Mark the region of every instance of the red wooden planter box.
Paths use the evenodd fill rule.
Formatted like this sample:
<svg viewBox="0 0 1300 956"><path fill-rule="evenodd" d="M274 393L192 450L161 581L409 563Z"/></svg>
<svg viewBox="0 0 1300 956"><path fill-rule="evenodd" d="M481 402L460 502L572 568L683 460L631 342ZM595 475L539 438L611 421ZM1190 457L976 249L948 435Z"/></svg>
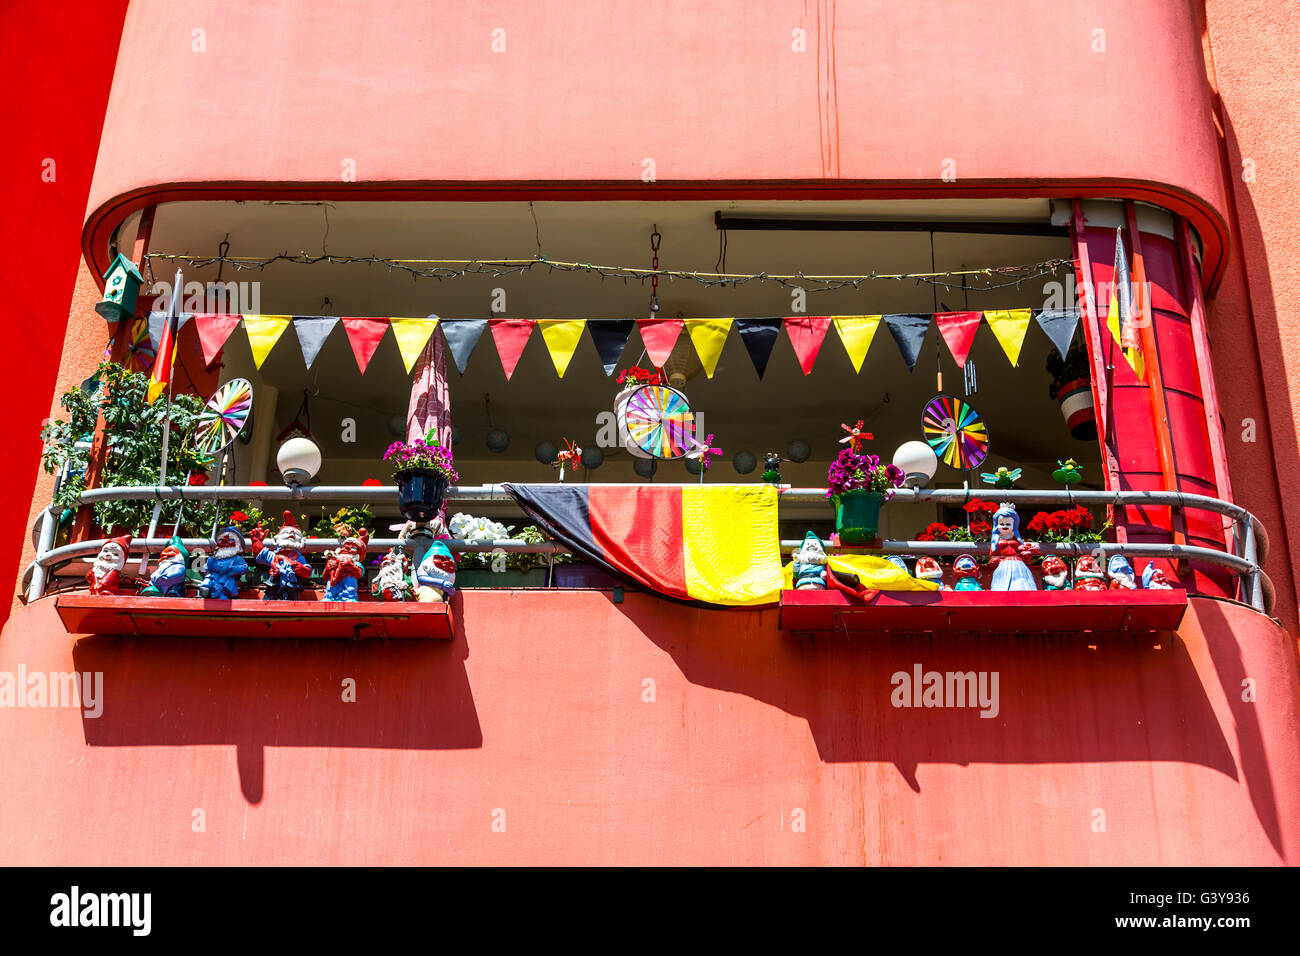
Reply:
<svg viewBox="0 0 1300 956"><path fill-rule="evenodd" d="M835 590L787 590L781 592L780 625L786 631L809 633L836 631L887 633L894 632L941 632L1123 634L1146 634L1177 629L1187 606L1186 591L1178 590L994 592L988 591L882 592L865 604Z"/></svg>
<svg viewBox="0 0 1300 956"><path fill-rule="evenodd" d="M454 633L454 616L449 605L441 603L414 603L233 600L92 595L78 593L57 595L55 608L68 633L152 636L361 639L386 638L451 639Z"/></svg>

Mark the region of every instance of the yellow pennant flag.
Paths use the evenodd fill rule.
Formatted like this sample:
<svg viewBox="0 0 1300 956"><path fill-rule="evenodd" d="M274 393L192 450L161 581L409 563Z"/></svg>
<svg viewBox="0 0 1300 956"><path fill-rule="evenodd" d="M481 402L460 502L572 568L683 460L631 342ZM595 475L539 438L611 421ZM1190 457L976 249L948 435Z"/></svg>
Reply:
<svg viewBox="0 0 1300 956"><path fill-rule="evenodd" d="M712 377L734 320L730 318L719 318L715 319L684 319L684 325L693 343L708 378Z"/></svg>
<svg viewBox="0 0 1300 956"><path fill-rule="evenodd" d="M1029 323L1032 318L1032 309L1018 309L1016 310L985 310L984 318L1013 365L1017 365Z"/></svg>
<svg viewBox="0 0 1300 956"><path fill-rule="evenodd" d="M859 373L863 362L883 316L873 315L835 317L833 321L842 342L854 366L855 373Z"/></svg>
<svg viewBox="0 0 1300 956"><path fill-rule="evenodd" d="M1145 380L1145 364L1143 355L1139 347L1122 347L1123 340L1120 313L1120 300L1117 294L1112 293L1109 300L1107 325L1113 337L1115 347L1119 348L1126 360L1141 382Z"/></svg>
<svg viewBox="0 0 1300 956"><path fill-rule="evenodd" d="M545 344L555 366L558 376L562 379L575 352L585 327L585 320L565 320L549 319L536 322L541 328Z"/></svg>
<svg viewBox="0 0 1300 956"><path fill-rule="evenodd" d="M292 317L287 315L243 315L243 321L256 368L260 368L271 350L291 322Z"/></svg>
<svg viewBox="0 0 1300 956"><path fill-rule="evenodd" d="M414 364L423 350L439 321L436 317L422 318L405 318L391 317L389 321L407 373L411 372Z"/></svg>

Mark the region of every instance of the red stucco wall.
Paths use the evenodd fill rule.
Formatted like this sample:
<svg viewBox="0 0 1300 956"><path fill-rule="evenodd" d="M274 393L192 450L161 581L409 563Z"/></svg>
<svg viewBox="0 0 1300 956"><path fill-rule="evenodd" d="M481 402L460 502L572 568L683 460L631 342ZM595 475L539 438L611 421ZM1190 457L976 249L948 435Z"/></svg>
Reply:
<svg viewBox="0 0 1300 956"><path fill-rule="evenodd" d="M620 606L602 592L464 592L461 631L453 642L301 642L82 638L64 634L48 600L15 612L0 641L0 671L102 671L106 706L97 721L72 710L0 709L0 793L0 848L14 863L271 863L1274 864L1294 860L1300 837L1300 705L1288 636L1256 612L1208 599L1195 599L1178 639L1160 649L1126 638L1087 644L1039 637L791 638L776 631L776 611L701 611L633 594ZM895 709L890 675L919 663L926 669L999 671L1000 713L986 720L970 709ZM1257 703L1241 701L1245 679L1255 681ZM348 678L356 680L356 703L340 700ZM505 811L505 832L492 830L496 810ZM203 810L204 832L194 831L195 809Z"/></svg>

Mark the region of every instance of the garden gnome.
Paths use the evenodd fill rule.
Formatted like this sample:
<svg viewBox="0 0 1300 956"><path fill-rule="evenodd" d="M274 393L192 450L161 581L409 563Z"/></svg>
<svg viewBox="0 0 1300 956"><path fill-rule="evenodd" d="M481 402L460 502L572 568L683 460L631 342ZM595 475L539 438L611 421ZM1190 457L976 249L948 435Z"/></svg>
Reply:
<svg viewBox="0 0 1300 956"><path fill-rule="evenodd" d="M250 532L256 563L269 567L264 600L295 600L311 574L311 569L306 563L301 550L305 536L288 510L283 512L283 523L280 530L271 541L271 546L264 546L266 531L259 526Z"/></svg>
<svg viewBox="0 0 1300 956"><path fill-rule="evenodd" d="M322 599L326 601L354 602L358 600L358 581L365 577L364 558L369 537L369 530L363 529L357 534L350 526L342 525L335 530L344 540L337 552L328 550L324 574L325 586Z"/></svg>
<svg viewBox="0 0 1300 956"><path fill-rule="evenodd" d="M380 569L370 586L372 595L386 601L405 601L411 588L408 578L409 560L405 552L396 548L391 548L381 561Z"/></svg>
<svg viewBox="0 0 1300 956"><path fill-rule="evenodd" d="M1108 574L1110 581L1109 585L1110 589L1137 589L1134 570L1127 558L1122 555L1113 555L1108 561Z"/></svg>
<svg viewBox="0 0 1300 956"><path fill-rule="evenodd" d="M1055 555L1048 555L1042 561L1042 578L1043 590L1051 591L1071 589L1069 570L1065 562L1059 557Z"/></svg>
<svg viewBox="0 0 1300 956"><path fill-rule="evenodd" d="M808 531L800 550L793 555L792 577L794 588L798 590L819 590L827 588L827 579L826 554L820 539L814 532Z"/></svg>
<svg viewBox="0 0 1300 956"><path fill-rule="evenodd" d="M124 535L107 540L93 561L91 571L85 576L90 586L90 593L94 595L119 595L120 574L125 565L131 541L131 535Z"/></svg>
<svg viewBox="0 0 1300 956"><path fill-rule="evenodd" d="M455 591L456 560L443 538L433 542L421 561L415 572L416 600L421 603L448 601Z"/></svg>
<svg viewBox="0 0 1300 956"><path fill-rule="evenodd" d="M1003 503L994 514L992 537L990 548L990 562L995 566L989 590L996 591L1026 591L1037 590L1037 584L1025 560L1038 554L1037 545L1023 541L1019 532L1019 516L1013 504Z"/></svg>
<svg viewBox="0 0 1300 956"><path fill-rule="evenodd" d="M1074 574L1074 590L1101 591L1106 589L1103 572L1096 558L1085 554L1076 560Z"/></svg>
<svg viewBox="0 0 1300 956"><path fill-rule="evenodd" d="M238 597L240 577L250 569L243 556L244 542L243 533L232 525L218 530L213 542L214 552L207 560L204 567L204 575L199 585L198 594L199 598L228 600Z"/></svg>
<svg viewBox="0 0 1300 956"><path fill-rule="evenodd" d="M941 566L935 558L927 555L923 555L917 558L914 577L921 580L933 581L941 585L940 590L952 590L949 586L943 583L943 571Z"/></svg>
<svg viewBox="0 0 1300 956"><path fill-rule="evenodd" d="M1155 567L1154 562L1149 562L1142 575L1142 587L1148 589L1172 590L1172 586L1168 582L1167 577L1163 571Z"/></svg>
<svg viewBox="0 0 1300 956"><path fill-rule="evenodd" d="M953 563L953 567L955 579L954 591L983 591L979 581L979 566L975 559L966 553L957 557Z"/></svg>
<svg viewBox="0 0 1300 956"><path fill-rule="evenodd" d="M141 596L150 596L185 597L185 580L189 562L189 553L178 536L174 535L161 553L158 566L151 576L149 584L140 591Z"/></svg>
<svg viewBox="0 0 1300 956"><path fill-rule="evenodd" d="M905 560L902 556L896 555L885 555L886 560L898 567L907 575L911 577L911 572L907 565Z"/></svg>

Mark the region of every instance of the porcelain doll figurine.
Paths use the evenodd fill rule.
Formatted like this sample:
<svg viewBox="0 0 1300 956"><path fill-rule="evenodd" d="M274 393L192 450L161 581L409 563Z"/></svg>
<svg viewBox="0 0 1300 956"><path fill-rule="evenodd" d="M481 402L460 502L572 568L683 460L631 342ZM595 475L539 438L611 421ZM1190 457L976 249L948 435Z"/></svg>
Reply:
<svg viewBox="0 0 1300 956"><path fill-rule="evenodd" d="M1146 589L1172 590L1172 586L1169 583L1167 577L1163 571L1155 567L1154 562L1149 562L1142 575L1142 587Z"/></svg>
<svg viewBox="0 0 1300 956"><path fill-rule="evenodd" d="M369 531L363 528L358 534L349 526L343 525L335 530L343 540L338 551L327 551L324 576L325 584L322 599L326 601L345 602L354 602L358 600L358 582L365 577L364 559L369 538Z"/></svg>
<svg viewBox="0 0 1300 956"><path fill-rule="evenodd" d="M158 566L151 576L149 584L139 592L143 596L185 597L185 579L189 563L189 553L178 536L174 535L161 553Z"/></svg>
<svg viewBox="0 0 1300 956"><path fill-rule="evenodd" d="M920 580L932 581L939 584L941 590L952 590L949 586L943 583L943 571L941 566L935 558L928 556L921 556L917 558L914 576Z"/></svg>
<svg viewBox="0 0 1300 956"><path fill-rule="evenodd" d="M1069 570L1064 561L1056 555L1049 555L1042 560L1042 580L1043 590L1053 591L1058 590L1067 590L1071 589Z"/></svg>
<svg viewBox="0 0 1300 956"><path fill-rule="evenodd" d="M1019 533L1019 517L1013 504L1003 503L994 514L992 537L990 544L990 561L995 566L989 590L1000 591L1020 591L1037 590L1037 584L1025 560L1039 555L1038 548L1036 544L1024 542Z"/></svg>
<svg viewBox="0 0 1300 956"><path fill-rule="evenodd" d="M800 590L821 590L827 588L827 557L820 539L815 533L808 531L800 550L793 555L793 566L792 571L794 588Z"/></svg>
<svg viewBox="0 0 1300 956"><path fill-rule="evenodd" d="M407 577L409 570L409 560L405 552L397 548L391 548L381 561L380 569L370 586L372 595L385 601L394 601L398 602L406 600L412 587Z"/></svg>
<svg viewBox="0 0 1300 956"><path fill-rule="evenodd" d="M93 595L118 595L120 591L120 575L125 565L131 542L131 535L123 535L106 541L98 553L86 578L90 586L89 593Z"/></svg>
<svg viewBox="0 0 1300 956"><path fill-rule="evenodd" d="M984 589L980 586L979 576L980 571L977 561L971 556L967 554L957 556L953 563L955 582L953 589L957 591L980 591Z"/></svg>
<svg viewBox="0 0 1300 956"><path fill-rule="evenodd" d="M1107 568L1108 572L1110 589L1137 589L1134 570L1127 558L1122 555L1113 555L1109 560Z"/></svg>
<svg viewBox="0 0 1300 956"><path fill-rule="evenodd" d="M1097 560L1088 554L1077 559L1074 572L1074 590L1098 591L1106 590L1103 572Z"/></svg>
<svg viewBox="0 0 1300 956"><path fill-rule="evenodd" d="M269 568L264 600L297 600L299 593L310 577L311 571L301 551L304 541L304 535L290 512L286 510L283 514L283 525L272 540L270 548L264 544L266 533L260 526L250 532L256 562Z"/></svg>
<svg viewBox="0 0 1300 956"><path fill-rule="evenodd" d="M228 526L219 530L213 540L213 553L204 564L204 575L199 584L198 597L206 599L230 600L238 597L240 577L250 569L243 556L244 540L242 532L233 526Z"/></svg>

